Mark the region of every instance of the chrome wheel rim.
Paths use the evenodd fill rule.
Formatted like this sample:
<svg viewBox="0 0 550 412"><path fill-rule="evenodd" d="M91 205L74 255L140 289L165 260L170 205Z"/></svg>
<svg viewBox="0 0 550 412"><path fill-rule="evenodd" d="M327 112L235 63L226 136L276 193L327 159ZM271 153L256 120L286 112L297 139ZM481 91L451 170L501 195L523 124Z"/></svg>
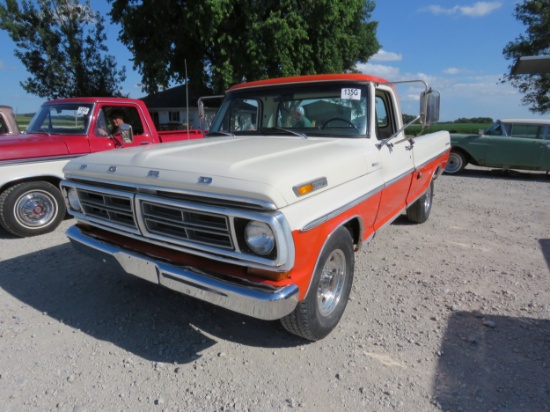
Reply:
<svg viewBox="0 0 550 412"><path fill-rule="evenodd" d="M20 224L29 228L38 228L46 225L53 220L57 213L57 206L55 201L49 193L42 191L31 191L33 192L28 192L19 197L15 205L15 217Z"/></svg>
<svg viewBox="0 0 550 412"><path fill-rule="evenodd" d="M423 206L424 206L424 211L427 213L430 209L432 201L432 186L431 183L425 195Z"/></svg>
<svg viewBox="0 0 550 412"><path fill-rule="evenodd" d="M346 260L344 252L338 249L332 252L326 261L321 273L317 295L317 303L320 314L324 316L327 316L331 314L339 303L345 283L346 273Z"/></svg>
<svg viewBox="0 0 550 412"><path fill-rule="evenodd" d="M445 171L449 173L455 173L461 169L463 163L462 160L461 156L455 153L451 153L449 157L448 162L446 166Z"/></svg>

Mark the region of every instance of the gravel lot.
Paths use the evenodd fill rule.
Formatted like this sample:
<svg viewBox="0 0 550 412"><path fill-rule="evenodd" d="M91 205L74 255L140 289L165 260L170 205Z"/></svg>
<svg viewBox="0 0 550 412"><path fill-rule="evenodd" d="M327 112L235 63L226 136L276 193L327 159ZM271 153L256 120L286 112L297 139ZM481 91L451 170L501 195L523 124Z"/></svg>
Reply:
<svg viewBox="0 0 550 412"><path fill-rule="evenodd" d="M52 234L20 240L0 231L0 409L6 411L284 411L288 410L321 411L347 410L358 411L550 411L550 177L536 173L510 173L470 168L461 176L442 176L436 183L434 205L429 221L420 226L399 218L358 253L352 298L338 328L323 341L307 343L286 333L277 322L262 322L202 303L111 270L102 272L94 261L72 250L63 232L73 223L68 219Z"/></svg>

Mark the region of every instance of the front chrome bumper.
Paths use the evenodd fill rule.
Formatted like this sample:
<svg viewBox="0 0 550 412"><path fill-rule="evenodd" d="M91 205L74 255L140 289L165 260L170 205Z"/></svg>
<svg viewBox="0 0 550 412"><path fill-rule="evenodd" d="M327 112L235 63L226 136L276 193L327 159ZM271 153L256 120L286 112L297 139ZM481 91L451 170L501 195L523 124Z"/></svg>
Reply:
<svg viewBox="0 0 550 412"><path fill-rule="evenodd" d="M66 233L75 249L95 259L112 266L118 266L127 273L159 285L233 311L263 320L272 320L279 319L291 313L295 308L298 302L299 288L295 285L289 285L284 287L270 289L257 287L252 284L246 285L229 282L210 276L197 268L189 266L177 266L124 249L119 246L96 239L88 235L75 225L68 229Z"/></svg>

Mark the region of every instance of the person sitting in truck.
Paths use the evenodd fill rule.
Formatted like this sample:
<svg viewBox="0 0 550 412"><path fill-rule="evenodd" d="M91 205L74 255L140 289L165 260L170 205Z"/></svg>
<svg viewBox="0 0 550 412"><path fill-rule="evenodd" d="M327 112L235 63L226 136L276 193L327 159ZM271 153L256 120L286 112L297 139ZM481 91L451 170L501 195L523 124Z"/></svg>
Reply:
<svg viewBox="0 0 550 412"><path fill-rule="evenodd" d="M115 109L109 113L109 119L111 122L111 127L107 126L107 123L104 116L103 111L100 111L96 125L96 135L103 136L111 136L120 133L120 126L125 124L124 115L122 111Z"/></svg>
<svg viewBox="0 0 550 412"><path fill-rule="evenodd" d="M311 122L305 115L304 108L300 106L298 106L294 111L293 116L295 120L293 127L300 128L307 128L312 127L312 123Z"/></svg>
<svg viewBox="0 0 550 412"><path fill-rule="evenodd" d="M109 116L113 127L112 132L113 135L120 132L120 126L124 124L125 124L124 115L122 111L120 110L116 110L116 109L111 112Z"/></svg>

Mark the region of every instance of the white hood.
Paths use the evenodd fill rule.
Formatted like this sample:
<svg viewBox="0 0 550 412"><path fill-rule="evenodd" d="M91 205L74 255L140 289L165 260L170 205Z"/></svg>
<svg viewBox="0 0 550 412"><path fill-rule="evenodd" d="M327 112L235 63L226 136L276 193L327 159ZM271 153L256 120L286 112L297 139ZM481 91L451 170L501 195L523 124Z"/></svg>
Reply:
<svg viewBox="0 0 550 412"><path fill-rule="evenodd" d="M328 184L322 191L360 177L372 171L373 164L379 162L377 151L359 139L314 138L253 136L249 137L231 137L213 138L101 152L72 160L63 170L68 178L86 178L92 180L110 180L122 184L152 185L175 189L210 192L250 197L274 203L278 208L296 202L298 198L293 191L293 187L323 177L327 178Z"/></svg>

